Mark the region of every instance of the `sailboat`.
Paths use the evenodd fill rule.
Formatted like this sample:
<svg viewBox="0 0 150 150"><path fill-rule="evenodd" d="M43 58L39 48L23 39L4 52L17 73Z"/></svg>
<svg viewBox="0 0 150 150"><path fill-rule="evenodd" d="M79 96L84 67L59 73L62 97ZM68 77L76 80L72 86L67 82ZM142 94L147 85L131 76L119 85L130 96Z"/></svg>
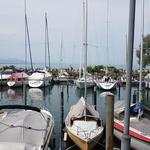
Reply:
<svg viewBox="0 0 150 150"><path fill-rule="evenodd" d="M29 79L28 83L30 87L34 87L34 88L47 86L51 84L52 80L52 75L46 67L46 44L48 44L48 55L49 53L49 46L48 31L48 25L47 18L47 14L45 14L45 67L44 69L36 70L37 71L33 72L31 76L29 76L28 81ZM49 63L49 70L50 68L50 61ZM49 57L51 56L47 57L50 59Z"/></svg>
<svg viewBox="0 0 150 150"><path fill-rule="evenodd" d="M28 84L28 74L27 74L24 72L14 72L16 73L12 73L7 82L7 85L10 87L19 87L25 85L23 84Z"/></svg>
<svg viewBox="0 0 150 150"><path fill-rule="evenodd" d="M47 150L49 146L49 142L51 137L54 126L54 120L51 114L47 111L43 109L39 109L39 108L27 105L1 105L0 108L1 111L0 116L0 123L1 121L0 128L0 149L3 150L10 150L8 149L15 150L21 150L25 149L36 150L34 149L43 150Z"/></svg>
<svg viewBox="0 0 150 150"><path fill-rule="evenodd" d="M85 58L84 54L85 56L84 49L84 44L80 53L80 62L79 73L79 77L74 81L77 87L77 88L82 89L84 89L85 85L84 82L85 84L85 67L83 65L83 59L84 61L83 55ZM90 73L86 73L86 88L93 88L95 86L95 82L93 77ZM83 20L84 18L86 16L83 16ZM82 76L82 72L83 70L83 74Z"/></svg>
<svg viewBox="0 0 150 150"><path fill-rule="evenodd" d="M63 68L63 64L62 66L63 60L62 56L63 44L63 37L62 35L61 40L60 54L60 67L59 65L60 69L58 71L58 75L55 79L55 81L54 79L55 83L67 83L69 80L69 75Z"/></svg>
<svg viewBox="0 0 150 150"><path fill-rule="evenodd" d="M143 16L142 14L143 20L142 18L143 26L141 40L141 46L140 65L140 73L139 92L139 101L135 103L132 107L132 105L130 105L130 114L129 118L130 122L129 127L129 134L131 138L131 147L137 150L141 150L141 149L145 150L149 150L150 148L150 120L147 118L143 116L143 108L141 103L142 99L142 65L143 47L144 29L144 0L143 1ZM121 106L115 108L115 112L114 129L114 134L117 138L121 140L123 134L125 129L125 121L127 120L124 120L125 116L125 107L123 104L123 107Z"/></svg>
<svg viewBox="0 0 150 150"><path fill-rule="evenodd" d="M86 83L87 81L86 87L89 88L94 87L95 83L93 78L91 74L87 74ZM84 75L83 77L80 77L76 80L75 81L76 86L81 89L85 88L84 87L85 79Z"/></svg>
<svg viewBox="0 0 150 150"><path fill-rule="evenodd" d="M116 89L117 81L111 77L111 76L108 71L108 66L106 66L105 75L104 74L103 78L99 79L96 79L95 82L98 88L105 90L109 90ZM109 17L108 19L109 13L109 1L107 0L107 46L106 47L107 53L109 49L108 44L108 25Z"/></svg>
<svg viewBox="0 0 150 150"><path fill-rule="evenodd" d="M88 104L87 101L87 94L86 77L86 73L87 55L87 12L88 7L87 0L83 1L83 6L85 18L85 20L84 25L85 23L84 37L85 37L83 45L84 45L85 55L84 65L85 71L84 69L85 80L84 84L85 90L84 95L85 93L85 96L80 98L77 104L73 105L70 110L65 120L65 124L67 132L69 136L80 149L85 150L90 150L94 148L94 147L99 141L103 133L104 129L103 125L98 112L94 109L94 106Z"/></svg>

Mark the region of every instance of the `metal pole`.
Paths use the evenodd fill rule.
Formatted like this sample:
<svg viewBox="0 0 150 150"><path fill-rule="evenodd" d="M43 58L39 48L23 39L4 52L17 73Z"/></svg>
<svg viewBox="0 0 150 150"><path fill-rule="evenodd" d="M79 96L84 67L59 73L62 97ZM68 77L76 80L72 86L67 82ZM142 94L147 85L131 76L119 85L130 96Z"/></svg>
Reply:
<svg viewBox="0 0 150 150"><path fill-rule="evenodd" d="M135 16L135 12L136 0L130 0L129 15L129 22L128 37L128 41L127 58L127 81L126 86L127 90L126 92L125 109L124 126L124 132L122 137L121 150L130 150L130 137L129 133L130 119L130 110L131 94L131 80L132 72L133 56L134 39L134 32Z"/></svg>
<svg viewBox="0 0 150 150"><path fill-rule="evenodd" d="M88 17L88 0L85 0L85 2L83 4L85 16L84 14L85 18L84 27L84 43L83 41L84 48L84 71L85 85L85 91L84 96L85 94L85 99L87 99L87 80L86 82L87 78L87 31Z"/></svg>
<svg viewBox="0 0 150 150"><path fill-rule="evenodd" d="M105 146L106 150L112 150L113 148L113 127L114 113L114 96L112 95L107 95L106 98L106 148Z"/></svg>
<svg viewBox="0 0 150 150"><path fill-rule="evenodd" d="M141 42L140 57L140 74L139 89L139 102L143 101L142 100L142 77L143 63L143 46L144 32L144 0L142 2L142 25L141 38ZM138 113L139 113L138 118L140 118L140 111L141 111L139 108Z"/></svg>

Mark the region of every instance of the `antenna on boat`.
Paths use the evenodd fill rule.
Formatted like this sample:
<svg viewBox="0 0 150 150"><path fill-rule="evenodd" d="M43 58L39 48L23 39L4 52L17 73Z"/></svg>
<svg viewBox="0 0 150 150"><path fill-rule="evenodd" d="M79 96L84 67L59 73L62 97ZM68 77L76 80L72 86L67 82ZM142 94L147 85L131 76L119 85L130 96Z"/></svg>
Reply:
<svg viewBox="0 0 150 150"><path fill-rule="evenodd" d="M142 21L141 36L141 41L140 56L140 74L139 89L139 104L142 100L142 76L143 62L143 47L144 33L144 0L142 2L142 13L141 18L142 16ZM138 114L138 120L140 117L141 109L139 107Z"/></svg>
<svg viewBox="0 0 150 150"><path fill-rule="evenodd" d="M45 13L45 68L46 66L46 55L48 51L48 57L49 69L51 69L50 62L50 55L49 42L49 37L48 30L48 26L47 13Z"/></svg>
<svg viewBox="0 0 150 150"><path fill-rule="evenodd" d="M31 65L31 69L33 72L33 68L32 57L31 51L30 40L29 31L27 18L26 7L26 0L25 1L25 38L27 38L27 41L25 39L25 45L27 45L27 42L28 42L29 53L30 57ZM26 48L25 50L26 52L25 52L27 55L27 50L27 46L24 47ZM25 56L26 58L26 64L27 62L27 56Z"/></svg>

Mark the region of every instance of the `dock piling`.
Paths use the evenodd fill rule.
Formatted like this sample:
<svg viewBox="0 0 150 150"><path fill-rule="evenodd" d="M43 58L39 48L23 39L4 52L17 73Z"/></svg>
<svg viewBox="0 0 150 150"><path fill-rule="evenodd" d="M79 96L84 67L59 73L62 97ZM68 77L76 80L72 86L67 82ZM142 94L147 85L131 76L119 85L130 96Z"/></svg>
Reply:
<svg viewBox="0 0 150 150"><path fill-rule="evenodd" d="M113 148L113 129L114 113L114 95L107 95L106 98L106 146L105 150L112 150Z"/></svg>

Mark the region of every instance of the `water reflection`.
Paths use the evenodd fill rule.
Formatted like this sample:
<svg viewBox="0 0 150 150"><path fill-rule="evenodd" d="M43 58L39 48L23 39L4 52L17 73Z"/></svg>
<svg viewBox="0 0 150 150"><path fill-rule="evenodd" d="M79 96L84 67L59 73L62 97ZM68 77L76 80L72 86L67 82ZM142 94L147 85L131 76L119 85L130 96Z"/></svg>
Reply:
<svg viewBox="0 0 150 150"><path fill-rule="evenodd" d="M70 140L69 140L65 143L64 144L63 140L64 120L69 111L71 106L77 103L81 96L84 96L84 89L81 90L77 88L73 85L62 85L64 86L58 85L54 85L53 87L37 88L28 88L27 86L26 92L26 96L27 104L30 105L41 107L45 107L50 111L54 118L55 122L54 132L52 136L52 138L50 142L51 148L51 150L56 150L61 149L61 150L69 148L69 147L74 145L74 143ZM87 89L87 100L89 104L94 105L96 109L100 114L101 118L105 121L105 101L106 95L111 93L109 93L105 92L98 89L95 92L94 88L90 88L92 89ZM24 93L22 88L18 88L10 89L7 87L3 87L5 88L0 89L0 104L24 104L24 98L23 93ZM112 94L114 94L114 99L117 100L125 100L126 98L126 89L124 88L120 88L115 91L111 91ZM145 103L150 104L149 95L150 91L146 91L145 94ZM137 91L137 88L132 88L132 96L135 90ZM73 150L73 149L77 150L78 149L76 146L71 149ZM98 146L94 149L97 150L101 148ZM62 93L63 91L63 95L62 97ZM119 93L120 90L120 95Z"/></svg>

